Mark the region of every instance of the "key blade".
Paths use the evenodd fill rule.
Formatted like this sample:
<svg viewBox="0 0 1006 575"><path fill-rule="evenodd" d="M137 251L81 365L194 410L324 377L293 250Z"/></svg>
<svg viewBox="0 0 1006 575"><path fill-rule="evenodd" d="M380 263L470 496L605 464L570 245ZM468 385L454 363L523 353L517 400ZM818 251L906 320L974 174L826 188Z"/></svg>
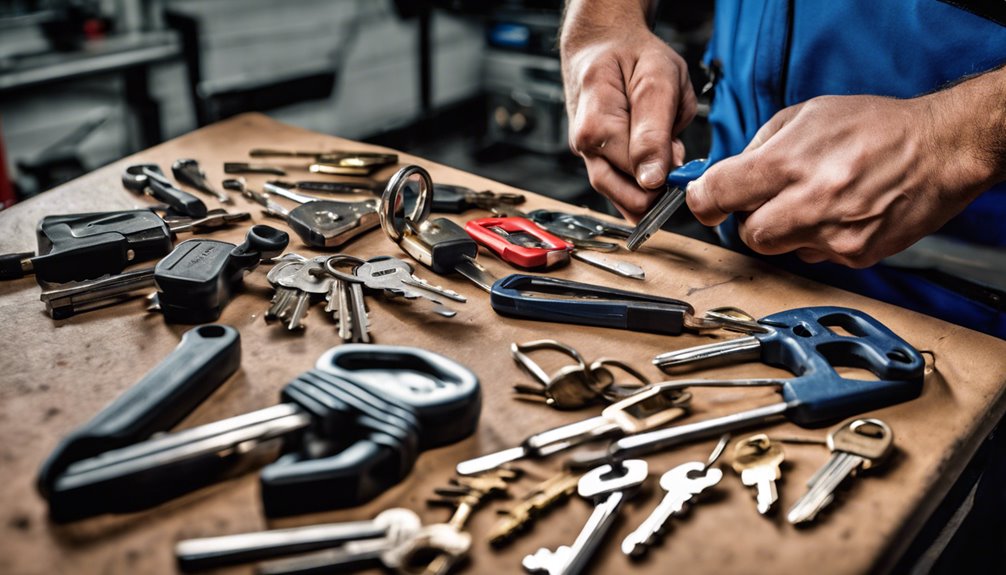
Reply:
<svg viewBox="0 0 1006 575"><path fill-rule="evenodd" d="M737 361L757 359L760 355L761 343L755 336L745 336L724 341L702 345L660 354L653 358L652 363L662 370L669 370L676 367L688 364L701 364L705 365L726 358Z"/></svg>
<svg viewBox="0 0 1006 575"><path fill-rule="evenodd" d="M636 251L678 210L685 200L685 190L679 187L675 187L667 190L650 211L643 217L627 240L626 245L630 251Z"/></svg>
<svg viewBox="0 0 1006 575"><path fill-rule="evenodd" d="M521 459L527 455L527 449L522 446L507 449L461 462L456 467L456 472L458 475L467 476L475 475L496 469L507 463Z"/></svg>
<svg viewBox="0 0 1006 575"><path fill-rule="evenodd" d="M614 260L596 253L576 250L572 252L572 257L599 268L624 277L641 280L645 280L645 271L640 267L629 262Z"/></svg>
<svg viewBox="0 0 1006 575"><path fill-rule="evenodd" d="M472 258L466 256L465 259L456 265L455 270L487 292L491 293L492 285L499 279L494 276L484 267Z"/></svg>

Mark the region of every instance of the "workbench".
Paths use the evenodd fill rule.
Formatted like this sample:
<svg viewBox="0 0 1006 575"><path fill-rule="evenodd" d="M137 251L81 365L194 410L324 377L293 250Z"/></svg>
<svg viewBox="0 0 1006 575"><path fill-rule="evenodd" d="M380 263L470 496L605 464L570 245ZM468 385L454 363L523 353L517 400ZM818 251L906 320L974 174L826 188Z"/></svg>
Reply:
<svg viewBox="0 0 1006 575"><path fill-rule="evenodd" d="M460 276L440 277L417 265L418 275L468 297L454 319L439 318L420 306L368 297L374 341L384 344L419 345L468 365L481 379L484 402L479 430L466 440L421 455L412 473L402 483L361 507L267 522L262 514L256 472L248 473L141 513L56 525L46 518L46 503L33 488L37 469L59 439L91 417L165 357L192 326L166 324L160 314L147 312L143 298L54 322L46 314L33 278L1 283L0 436L0 573L175 573L173 544L181 539L372 517L383 509L399 505L415 510L427 522L445 522L451 511L425 505L435 487L447 484L458 461L517 444L529 433L597 414L599 407L567 412L512 399L511 384L528 379L510 359L509 343L554 337L576 348L589 360L611 355L630 363L657 381L663 377L649 362L655 354L731 337L736 334L667 336L511 319L493 313L486 293ZM733 304L758 317L796 307L836 304L866 310L933 360L920 399L869 413L893 426L898 452L884 469L861 478L809 529L787 525L782 512L768 519L757 514L751 491L726 464L717 495L699 503L685 519L674 519L666 539L642 561L630 561L618 551L618 542L651 511L661 494L653 477L684 461L705 460L715 441L707 441L651 456L649 489L625 506L612 534L594 558L595 573L662 573L686 569L691 573L856 573L891 570L1005 410L1006 341L790 275L761 261L664 231L635 253L623 251L618 256L646 268L646 282L619 278L576 261L555 275L689 300L698 311ZM250 148L371 150L377 148L280 124L262 115L243 115L189 134L124 159L0 213L0 251L34 250L36 222L46 214L130 209L151 202L124 189L119 180L125 165L155 161L166 169L179 157L197 158L213 182L221 182L223 161L246 161ZM303 333L291 333L262 319L272 292L263 266L246 277L244 291L231 302L218 321L238 328L243 343L242 367L178 427L189 427L276 404L281 388L339 342L332 320L318 305L309 312ZM519 573L521 557L540 548L572 543L592 508L577 497L540 518L531 530L500 550L490 548L484 536L508 502L502 499L475 513L468 525L475 538L465 573ZM696 389L689 422L772 402L777 396L769 389ZM779 505L784 512L803 493L806 480L830 455L816 445L788 445ZM429 169L434 181L502 192L520 190L402 153L401 163L417 163ZM343 247L343 251L364 257L385 254L408 258L377 229ZM704 371L702 377L766 377L786 374L756 363ZM559 468L559 458L519 464L541 479ZM769 428L769 434L822 437L825 432L781 424ZM263 216L257 206L236 196L234 209L253 212L254 222L285 226ZM529 193L526 208L578 209ZM504 263L483 252L480 261L499 277L511 272ZM246 227L213 232L210 237L241 243ZM289 251L316 256L292 234ZM535 481L526 478L512 489L518 497ZM260 186L267 176L251 176L249 185ZM293 171L289 179L308 179ZM480 216L474 211L456 220ZM231 572L251 572L247 565Z"/></svg>

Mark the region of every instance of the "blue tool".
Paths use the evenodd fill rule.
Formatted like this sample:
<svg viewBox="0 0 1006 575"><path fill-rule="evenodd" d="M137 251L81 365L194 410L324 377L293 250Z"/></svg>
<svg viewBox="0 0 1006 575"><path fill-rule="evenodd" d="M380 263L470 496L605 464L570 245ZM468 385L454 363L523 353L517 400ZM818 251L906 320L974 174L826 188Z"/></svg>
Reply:
<svg viewBox="0 0 1006 575"><path fill-rule="evenodd" d="M663 354L654 359L655 365L667 370L709 360L758 354L763 363L788 370L796 377L785 379L697 380L671 381L655 385L662 388L773 386L779 388L783 401L735 414L623 438L612 444L606 459L621 460L688 442L715 436L728 432L785 418L803 427L819 427L856 415L916 398L922 391L925 363L918 351L874 318L859 310L837 307L810 307L785 311L757 320L763 331L732 340ZM877 379L865 380L843 377L835 368L842 367L870 370Z"/></svg>
<svg viewBox="0 0 1006 575"><path fill-rule="evenodd" d="M648 212L644 215L626 241L627 248L631 251L635 251L657 231L677 210L685 202L685 191L688 184L702 175L708 166L708 159L698 159L689 162L679 167L670 173L667 178L667 191L662 195Z"/></svg>
<svg viewBox="0 0 1006 575"><path fill-rule="evenodd" d="M707 329L723 327L721 323L695 317L693 306L683 301L608 287L543 276L513 274L496 281L491 288L491 305L498 314L528 319L615 328L672 335L680 334L684 329Z"/></svg>
<svg viewBox="0 0 1006 575"><path fill-rule="evenodd" d="M60 510L64 521L106 513L132 512L148 508L268 461L260 476L263 510L272 517L356 506L370 500L402 480L410 472L421 451L456 442L474 432L482 403L477 377L464 366L431 352L407 347L345 345L321 358L322 368L305 372L283 387L280 404L232 418L166 434L142 442L113 449L69 464L53 481L47 493L51 510Z"/></svg>

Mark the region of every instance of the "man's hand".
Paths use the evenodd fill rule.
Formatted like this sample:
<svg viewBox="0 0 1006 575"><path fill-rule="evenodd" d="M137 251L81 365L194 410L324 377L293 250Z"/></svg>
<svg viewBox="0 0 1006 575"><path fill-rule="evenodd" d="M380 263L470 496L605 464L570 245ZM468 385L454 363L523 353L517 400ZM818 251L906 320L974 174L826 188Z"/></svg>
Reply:
<svg viewBox="0 0 1006 575"><path fill-rule="evenodd" d="M698 219L707 226L719 224L732 212L740 214L739 237L754 251L768 255L792 252L811 264L827 260L857 268L870 266L886 256L899 252L940 227L986 189L1005 177L1006 81L1001 70L967 82L935 94L906 100L869 96L830 96L816 98L778 112L756 135L743 153L717 163L687 189L687 203Z"/></svg>
<svg viewBox="0 0 1006 575"><path fill-rule="evenodd" d="M675 137L695 116L696 100L683 59L650 31L646 24L647 0L594 1L571 0L567 6L561 37L562 68L569 124L569 140L572 151L584 159L592 186L611 200L623 215L633 221L638 220L655 200L668 172L684 160L684 146Z"/></svg>

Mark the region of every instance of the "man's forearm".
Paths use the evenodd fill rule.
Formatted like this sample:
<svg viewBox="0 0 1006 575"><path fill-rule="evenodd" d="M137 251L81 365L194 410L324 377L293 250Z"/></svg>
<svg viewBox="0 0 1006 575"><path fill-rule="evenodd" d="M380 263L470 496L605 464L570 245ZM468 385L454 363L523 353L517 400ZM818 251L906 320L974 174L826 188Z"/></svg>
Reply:
<svg viewBox="0 0 1006 575"><path fill-rule="evenodd" d="M1006 65L924 97L932 100L933 121L936 135L934 143L937 147L935 153L942 154L949 159L955 158L956 166L948 166L960 170L963 187L979 193L1000 182L1006 181Z"/></svg>
<svg viewBox="0 0 1006 575"><path fill-rule="evenodd" d="M567 0L565 4L560 32L560 44L570 46L578 44L589 39L594 30L616 27L629 29L637 24L648 27L654 18L657 5L656 0Z"/></svg>

